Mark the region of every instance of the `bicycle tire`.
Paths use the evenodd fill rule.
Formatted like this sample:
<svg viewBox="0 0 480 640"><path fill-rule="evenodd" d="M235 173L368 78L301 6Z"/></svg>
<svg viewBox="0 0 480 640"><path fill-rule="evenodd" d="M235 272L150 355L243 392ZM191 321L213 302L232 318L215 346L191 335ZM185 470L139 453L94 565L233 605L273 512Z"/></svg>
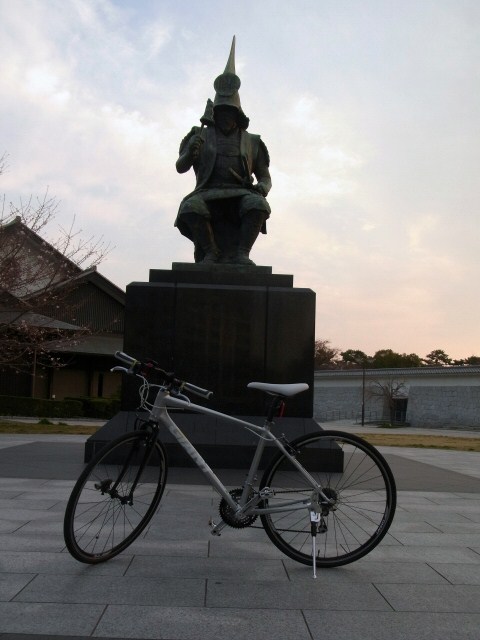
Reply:
<svg viewBox="0 0 480 640"><path fill-rule="evenodd" d="M73 557L82 562L94 564L108 560L123 551L139 536L155 513L163 493L167 474L167 461L164 446L157 440L153 442L146 465L142 462L147 454L145 447L151 435L146 431L138 431L125 434L105 446L89 463L77 480L67 504L64 521L64 537L67 548ZM136 480L132 502L127 498Z"/></svg>
<svg viewBox="0 0 480 640"><path fill-rule="evenodd" d="M370 552L386 535L394 516L396 505L396 490L394 477L386 460L374 447L364 440L354 435L332 430L302 436L290 444L298 452L295 457L322 487L327 497L335 499L334 507L330 509L316 535L316 566L321 567L335 567L356 561ZM271 541L285 554L298 562L312 565L312 553L310 512L306 509L261 515L262 524ZM265 470L260 486L270 488L269 497L263 502L265 507L281 507L284 502L299 499L307 499L312 496L312 487L283 453L279 453Z"/></svg>

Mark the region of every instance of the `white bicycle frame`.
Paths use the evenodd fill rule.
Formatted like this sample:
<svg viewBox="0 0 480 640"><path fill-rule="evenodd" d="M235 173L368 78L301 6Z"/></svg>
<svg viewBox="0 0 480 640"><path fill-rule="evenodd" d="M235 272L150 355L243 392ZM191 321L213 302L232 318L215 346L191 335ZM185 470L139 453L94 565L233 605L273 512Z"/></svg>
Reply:
<svg viewBox="0 0 480 640"><path fill-rule="evenodd" d="M274 423L266 419L263 427L217 411L192 403L187 399L171 396L167 390L161 387L156 396L150 415L152 421L164 425L208 479L210 483L238 516L244 513L250 515L261 515L286 511L306 509L311 513L319 511L319 499L325 504L330 504L331 500L324 494L320 485L295 458L284 445L270 430ZM225 486L170 416L168 412L168 407L180 408L210 416L224 419L233 424L241 426L255 433L259 439L243 488L241 499L237 503L230 494ZM262 454L267 442L273 443L289 460L297 469L311 486L313 494L308 499L291 501L283 503L281 507L258 507L254 506L266 496L257 495L252 501L251 490L255 481ZM213 527L212 533L217 533L227 524L221 522Z"/></svg>

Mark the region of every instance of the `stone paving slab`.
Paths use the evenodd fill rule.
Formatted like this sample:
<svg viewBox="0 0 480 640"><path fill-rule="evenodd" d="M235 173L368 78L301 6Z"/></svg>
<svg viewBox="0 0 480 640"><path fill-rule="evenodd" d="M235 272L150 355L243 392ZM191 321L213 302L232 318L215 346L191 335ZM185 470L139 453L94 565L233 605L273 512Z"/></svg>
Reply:
<svg viewBox="0 0 480 640"><path fill-rule="evenodd" d="M432 449L402 448L402 457L410 459L420 463L429 464L447 471L448 472L453 471L480 479L480 467L478 463L479 456L479 452L452 451L448 450ZM387 454L396 448L391 447L378 448L383 452ZM476 438L480 435L480 430L478 430Z"/></svg>
<svg viewBox="0 0 480 640"><path fill-rule="evenodd" d="M191 539L183 540L177 540L173 539L167 540L139 538L129 547L127 553L131 553L138 557L143 555L149 558L158 557L204 557L208 555L209 539L204 535L195 540ZM108 562L115 562L116 558Z"/></svg>
<svg viewBox="0 0 480 640"><path fill-rule="evenodd" d="M405 509L401 504L397 506L394 521L396 524L401 523L412 523L427 522L436 527L439 526L447 522L452 524L461 523L469 523L473 522L471 514L467 517L463 514L452 511L431 511L422 517L421 512L408 511L405 504Z"/></svg>
<svg viewBox="0 0 480 640"><path fill-rule="evenodd" d="M113 637L121 635L126 638L169 640L199 640L199 638L233 638L237 640L264 640L268 638L278 638L284 640L312 640L302 612L297 610L240 609L191 608L149 607L133 606L127 608L113 605L108 607L93 634L94 637Z"/></svg>
<svg viewBox="0 0 480 640"><path fill-rule="evenodd" d="M480 533L480 523L468 521L469 522L459 522L453 523L449 522L439 523L435 524L436 528L444 533L451 533L455 534L466 533Z"/></svg>
<svg viewBox="0 0 480 640"><path fill-rule="evenodd" d="M440 575L446 578L451 584L480 585L480 568L476 565L471 565L448 563L432 563L431 567Z"/></svg>
<svg viewBox="0 0 480 640"><path fill-rule="evenodd" d="M3 640L90 640L91 636L54 635L50 634L49 635L39 634L26 634L8 633L2 634L0 631L0 639ZM104 640L128 640L125 638L105 638L104 636Z"/></svg>
<svg viewBox="0 0 480 640"><path fill-rule="evenodd" d="M63 635L68 636L73 635L90 636L94 630L105 610L105 605L79 604L42 603L0 602L0 631L7 633L26 633L34 634L38 632L48 635Z"/></svg>
<svg viewBox="0 0 480 640"><path fill-rule="evenodd" d="M430 613L368 612L360 611L353 616L351 612L331 611L307 611L303 612L313 640L421 640L478 640L478 633L480 626L480 614Z"/></svg>
<svg viewBox="0 0 480 640"><path fill-rule="evenodd" d="M64 538L59 527L58 534L52 535L22 534L15 531L11 534L0 534L0 554L7 551L20 551L24 552L37 551L41 552L46 551L51 551L59 553L65 548Z"/></svg>
<svg viewBox="0 0 480 640"><path fill-rule="evenodd" d="M343 584L329 585L328 589L320 582L312 579L308 581L298 581L290 583L276 583L273 590L269 583L259 581L251 584L245 589L243 583L234 581L209 581L207 586L206 605L210 607L239 607L243 609L297 610L314 609L329 610L333 608L337 610L373 610L380 611L392 609L373 584Z"/></svg>
<svg viewBox="0 0 480 640"><path fill-rule="evenodd" d="M384 584L376 587L393 609L397 611L459 612L466 613L478 613L480 604L480 586L472 585L411 585L406 589L398 585Z"/></svg>
<svg viewBox="0 0 480 640"><path fill-rule="evenodd" d="M150 577L155 576L165 578L180 576L188 579L197 578L212 580L228 580L235 576L236 581L263 581L288 582L288 576L282 563L276 560L253 560L247 556L243 557L230 557L226 558L210 557L197 558L136 556L129 566L126 572L126 577Z"/></svg>
<svg viewBox="0 0 480 640"><path fill-rule="evenodd" d="M377 562L364 559L345 566L340 569L317 569L317 582L321 585L329 588L333 585L344 584L372 584L379 585L384 583L389 584L450 584L452 581L446 573L451 564L444 564L430 565L426 563L412 562ZM311 582L311 571L306 571L305 567L287 558L283 563L289 580L293 582L302 581ZM479 568L476 564L472 569L472 574L479 573ZM465 567L468 565L461 564L452 566Z"/></svg>
<svg viewBox="0 0 480 640"><path fill-rule="evenodd" d="M398 533L437 533L441 530L439 526L435 526L426 522L416 520L412 521L397 521L395 518L388 532L397 538ZM462 523L463 524L470 525L473 523Z"/></svg>
<svg viewBox="0 0 480 640"><path fill-rule="evenodd" d="M430 564L436 562L445 562L447 558L449 562L458 563L472 563L480 565L480 554L469 548L463 547L441 546L434 547L428 546L407 546L391 547L379 545L365 558L365 562L373 561L402 562L426 562Z"/></svg>
<svg viewBox="0 0 480 640"><path fill-rule="evenodd" d="M2 573L0 576L0 601L8 601L15 597L15 595L25 588L27 584L35 578L35 574L26 574L4 573L2 568Z"/></svg>
<svg viewBox="0 0 480 640"><path fill-rule="evenodd" d="M471 512L467 514L468 519L473 522L478 523L480 523L480 513Z"/></svg>
<svg viewBox="0 0 480 640"><path fill-rule="evenodd" d="M0 519L0 534L8 534L13 533L24 525L26 523L22 520L17 520L13 519L13 513L10 519Z"/></svg>
<svg viewBox="0 0 480 640"><path fill-rule="evenodd" d="M96 566L80 563L71 557L69 553L55 553L48 551L14 551L1 551L0 556L0 571L11 574L37 574L61 576L66 575L84 576L93 573L94 575L123 576L132 561L132 556L127 553L121 555L109 562L102 563Z"/></svg>
<svg viewBox="0 0 480 640"><path fill-rule="evenodd" d="M88 575L84 574L80 580L78 575L61 576L57 575L38 575L14 598L14 602L46 602L91 604L95 605L102 604L147 605L166 606L182 608L187 606L203 607L205 598L205 579L181 578L117 577L113 580L111 576L96 575L92 572Z"/></svg>
<svg viewBox="0 0 480 640"><path fill-rule="evenodd" d="M453 501L449 504L421 504L423 505L409 503L408 500L400 505L400 508L404 510L408 510L409 513L416 514L418 519L428 518L429 513L435 514L435 516L443 515L448 521L448 515L452 513L458 513L465 517L476 516L480 516L480 504L476 501L466 501L464 502L451 500Z"/></svg>
<svg viewBox="0 0 480 640"><path fill-rule="evenodd" d="M259 532L259 540L242 539L239 535L238 537L227 532L224 535L226 540L212 540L210 544L210 557L231 557L242 558L249 557L256 560L267 559L275 559L282 560L286 557L281 551L270 542L265 533Z"/></svg>
<svg viewBox="0 0 480 640"><path fill-rule="evenodd" d="M22 634L10 633L2 634L0 631L0 640L91 640L91 636L54 635L50 634L48 635L40 634L42 635L32 634ZM128 640L125 638L110 638L102 637L106 640Z"/></svg>
<svg viewBox="0 0 480 640"><path fill-rule="evenodd" d="M480 533L448 533L441 532L437 533L396 533L395 536L400 543L405 546L425 545L438 546L448 545L464 547L480 546Z"/></svg>
<svg viewBox="0 0 480 640"><path fill-rule="evenodd" d="M411 486L429 474L435 458L431 454L427 465L410 458L402 473L405 477L411 469L418 475L398 497L398 510L390 531L380 546L356 563L333 569L319 569L314 582L310 567L295 562L278 551L261 528L225 529L220 539L209 535L208 518L218 518L218 497L212 489L197 481L186 485L177 469L171 474L175 481L168 484L160 509L145 532L124 553L106 563L91 565L76 562L66 551L62 532L65 505L74 482L70 477L57 477L67 468L66 464L50 478L46 467L39 478L0 478L0 605L0 640L85 640L96 636L107 640L146 639L173 640L203 640L213 636L252 640L268 638L318 640L404 640L408 638L429 639L479 640L480 619L480 492L471 491L478 478L460 474L454 465L450 469L455 489L433 491L441 466L422 489L412 490ZM401 464L401 452L395 452L396 465ZM474 460L470 457L462 468L467 470ZM442 455L440 462L445 465L448 457Z"/></svg>
<svg viewBox="0 0 480 640"><path fill-rule="evenodd" d="M25 523L19 528L16 531L26 535L45 534L50 534L54 535L58 534L62 532L62 528L61 524L57 518L52 520L48 520L42 519L34 520Z"/></svg>

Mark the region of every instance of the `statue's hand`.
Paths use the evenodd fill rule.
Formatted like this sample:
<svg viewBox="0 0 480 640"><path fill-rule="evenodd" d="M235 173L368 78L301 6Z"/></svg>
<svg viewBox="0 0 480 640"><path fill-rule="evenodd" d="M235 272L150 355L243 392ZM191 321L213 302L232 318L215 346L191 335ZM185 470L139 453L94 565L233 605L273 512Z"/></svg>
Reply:
<svg viewBox="0 0 480 640"><path fill-rule="evenodd" d="M264 184L261 182L258 183L254 185L253 184L253 189L258 193L263 196L266 197L268 191Z"/></svg>
<svg viewBox="0 0 480 640"><path fill-rule="evenodd" d="M189 156L192 160L196 160L199 156L201 147L204 141L201 136L197 134L192 137L189 142L188 151Z"/></svg>

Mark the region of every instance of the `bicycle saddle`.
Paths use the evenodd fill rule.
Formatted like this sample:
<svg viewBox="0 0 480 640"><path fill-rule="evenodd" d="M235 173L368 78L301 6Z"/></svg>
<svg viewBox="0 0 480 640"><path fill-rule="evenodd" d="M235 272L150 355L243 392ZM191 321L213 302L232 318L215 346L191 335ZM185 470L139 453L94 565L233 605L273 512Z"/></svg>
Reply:
<svg viewBox="0 0 480 640"><path fill-rule="evenodd" d="M310 386L306 383L279 384L259 382L250 382L247 386L248 388L257 389L275 395L290 397L307 390Z"/></svg>

